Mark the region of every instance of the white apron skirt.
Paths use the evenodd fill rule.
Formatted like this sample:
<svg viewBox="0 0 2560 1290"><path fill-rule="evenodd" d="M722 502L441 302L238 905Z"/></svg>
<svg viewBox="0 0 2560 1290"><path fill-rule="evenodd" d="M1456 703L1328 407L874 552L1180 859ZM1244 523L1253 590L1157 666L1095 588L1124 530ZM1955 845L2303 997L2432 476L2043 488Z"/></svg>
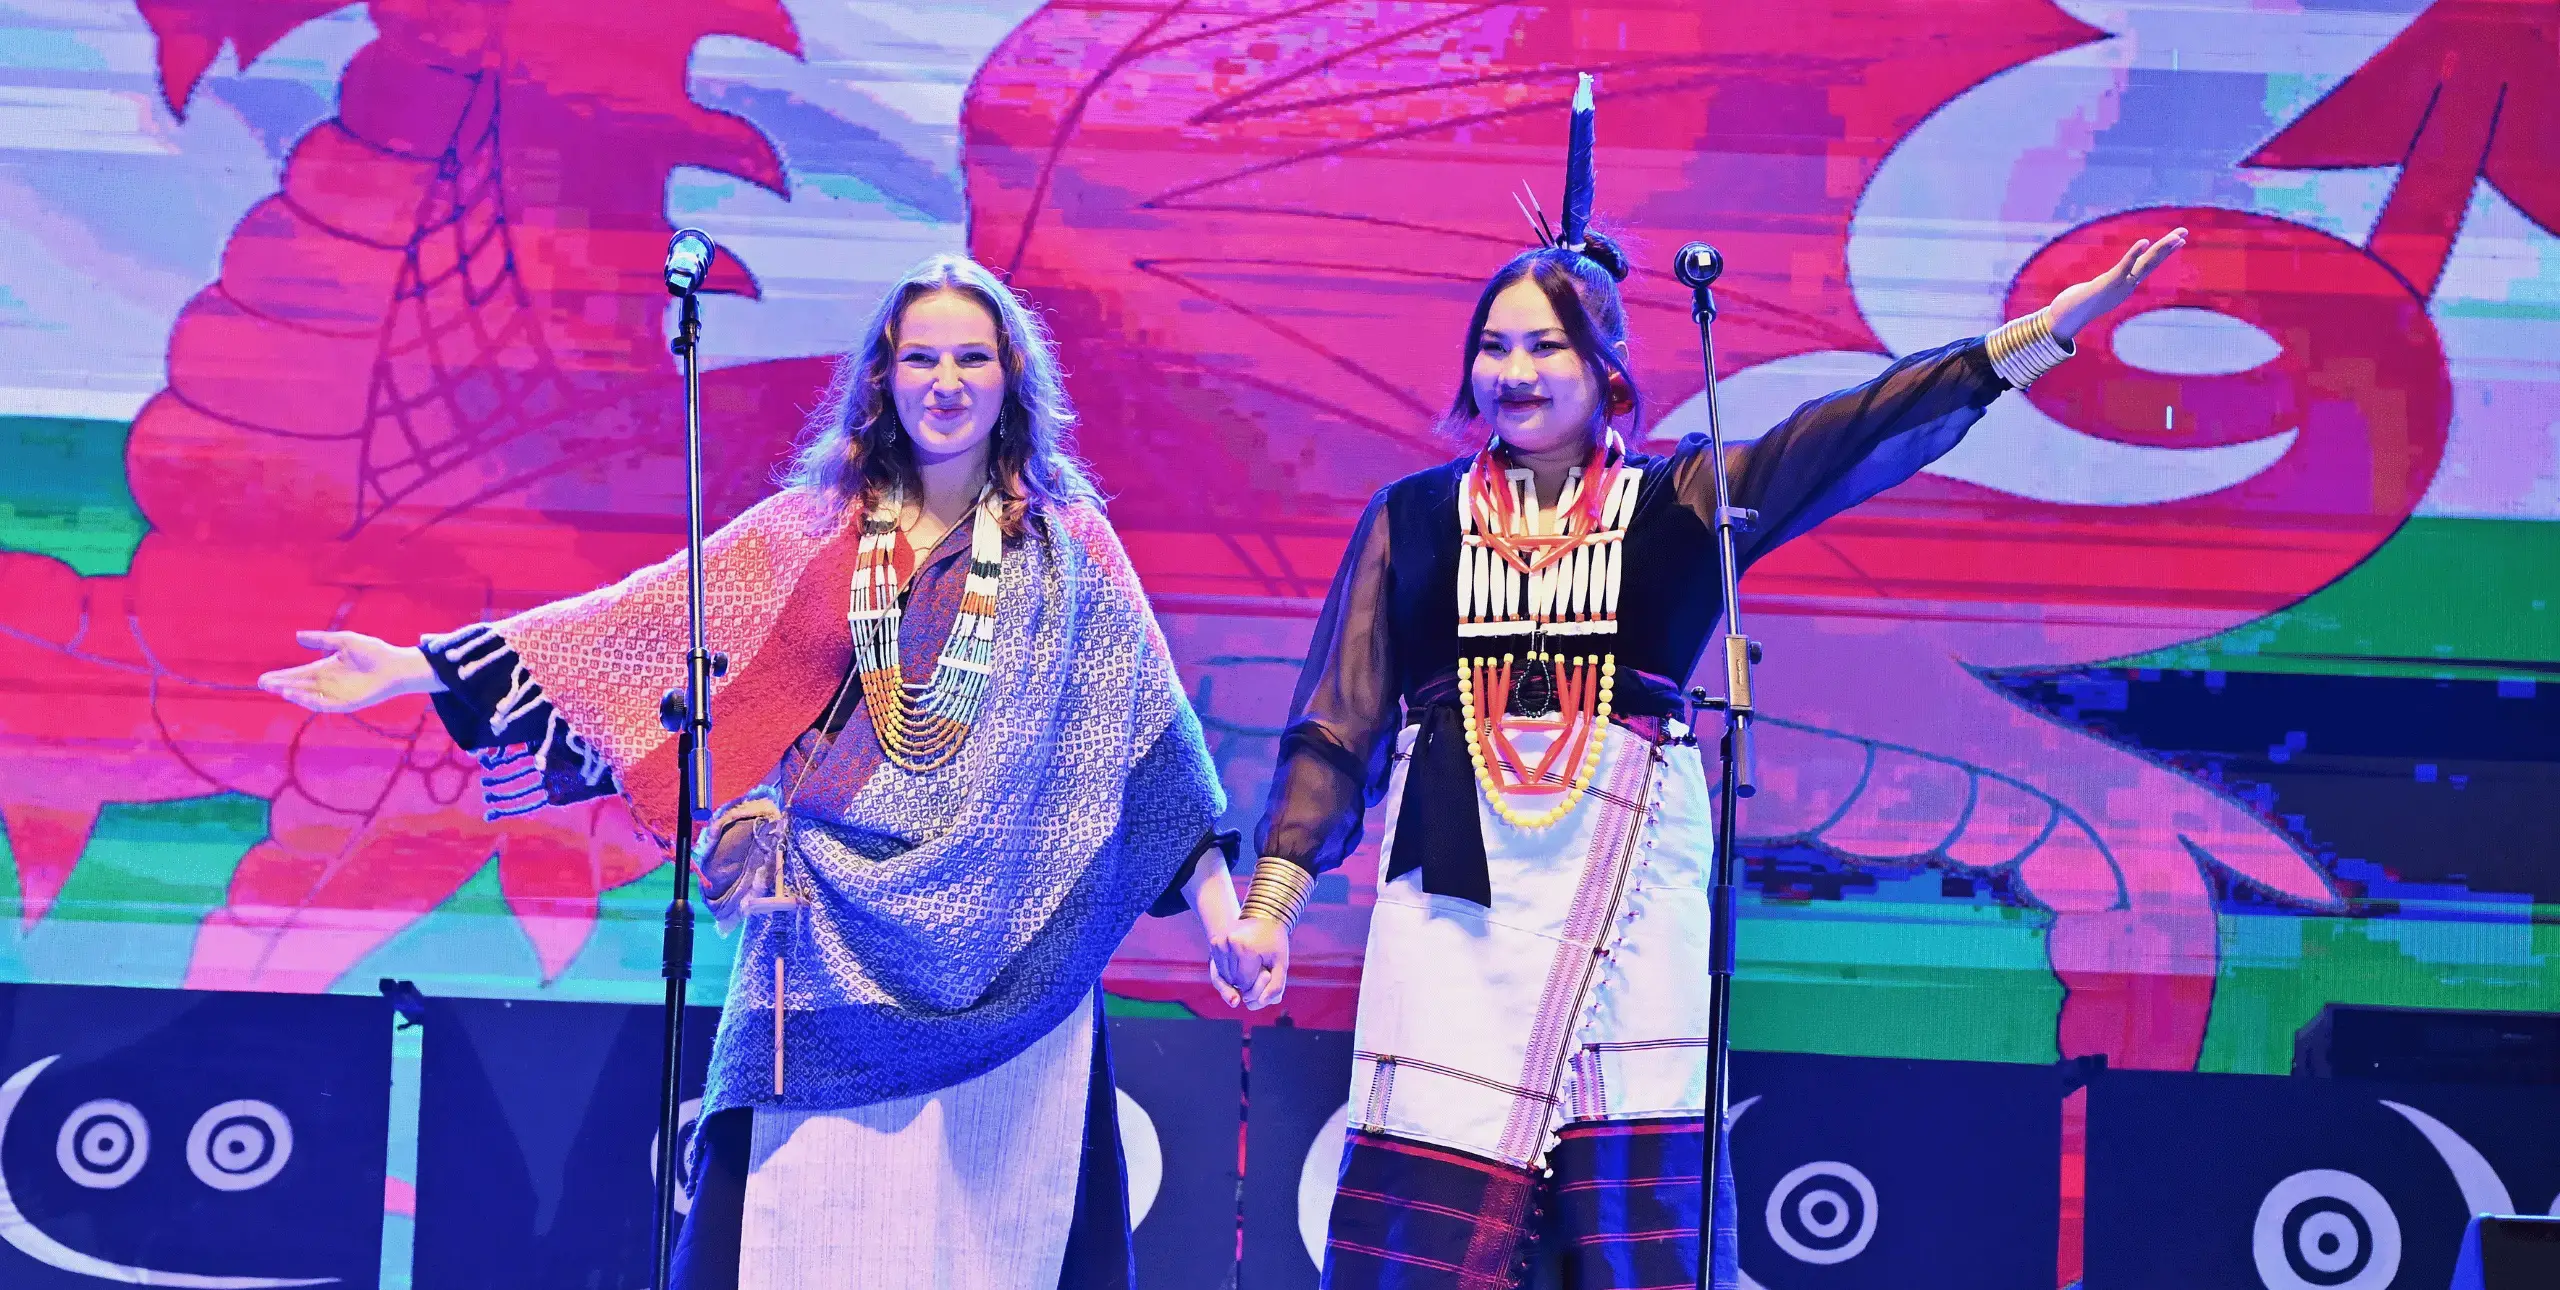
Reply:
<svg viewBox="0 0 2560 1290"><path fill-rule="evenodd" d="M1053 1290L1059 1283L1078 1185L1093 1051L1094 999L1090 994L1067 1019L1017 1057L981 1076L934 1092L848 1110L755 1110L741 1234L739 1290L800 1290L811 1287L900 1287L907 1290Z"/></svg>
<svg viewBox="0 0 2560 1290"><path fill-rule="evenodd" d="M1386 882L1415 728L1403 730L1387 796L1389 807L1355 1029L1350 1126L1456 1149L1513 1166L1539 1168L1565 1122L1704 1115L1709 939L1708 869L1712 850L1711 797L1696 747L1648 741L1612 723L1591 789L1563 820L1536 833L1517 829L1495 816L1471 781L1487 855L1492 906L1424 893L1419 870Z"/></svg>

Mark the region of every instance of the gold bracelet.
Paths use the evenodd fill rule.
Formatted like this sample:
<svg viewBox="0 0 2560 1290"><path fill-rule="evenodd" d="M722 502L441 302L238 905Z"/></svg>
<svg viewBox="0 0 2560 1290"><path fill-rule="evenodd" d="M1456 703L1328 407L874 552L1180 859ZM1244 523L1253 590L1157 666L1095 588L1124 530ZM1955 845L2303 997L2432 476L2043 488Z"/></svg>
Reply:
<svg viewBox="0 0 2560 1290"><path fill-rule="evenodd" d="M1995 372L2015 389L2023 389L2076 353L2076 346L2053 336L2050 306L2009 322L1987 334L1983 341Z"/></svg>
<svg viewBox="0 0 2560 1290"><path fill-rule="evenodd" d="M1297 863L1276 857L1260 858L1241 912L1246 916L1263 918L1276 922L1286 929L1294 926L1310 897L1315 880L1314 876Z"/></svg>

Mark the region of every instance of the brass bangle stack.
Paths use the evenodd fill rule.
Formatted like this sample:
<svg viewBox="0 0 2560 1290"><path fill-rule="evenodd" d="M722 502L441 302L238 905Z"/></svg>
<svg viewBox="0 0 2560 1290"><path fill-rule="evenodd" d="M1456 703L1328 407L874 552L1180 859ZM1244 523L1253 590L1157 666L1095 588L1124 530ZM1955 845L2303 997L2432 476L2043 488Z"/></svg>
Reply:
<svg viewBox="0 0 2560 1290"><path fill-rule="evenodd" d="M1996 373L2014 388L2023 389L2076 353L2076 346L2053 336L2051 306L2006 323L1984 336L1984 345Z"/></svg>
<svg viewBox="0 0 2560 1290"><path fill-rule="evenodd" d="M1266 856L1259 860L1248 893L1240 908L1243 916L1263 918L1278 923L1284 930L1294 926L1309 899L1315 879L1305 868L1288 860Z"/></svg>

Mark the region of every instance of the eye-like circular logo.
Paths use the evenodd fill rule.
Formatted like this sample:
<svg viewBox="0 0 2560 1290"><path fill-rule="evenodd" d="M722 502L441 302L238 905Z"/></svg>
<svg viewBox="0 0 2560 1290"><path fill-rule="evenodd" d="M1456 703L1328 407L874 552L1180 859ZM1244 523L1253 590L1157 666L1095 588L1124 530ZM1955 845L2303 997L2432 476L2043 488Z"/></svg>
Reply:
<svg viewBox="0 0 2560 1290"><path fill-rule="evenodd" d="M1771 1239L1784 1251L1801 1262L1822 1265L1841 1263L1859 1255L1872 1240L1878 1220L1878 1197L1870 1180L1857 1168L1837 1161L1817 1161L1800 1166L1783 1177L1771 1190L1764 1212Z"/></svg>
<svg viewBox="0 0 2560 1290"><path fill-rule="evenodd" d="M677 1185L674 1193L673 1208L678 1215L689 1215L695 1185L693 1153L686 1149L684 1134L699 1118L703 1099L696 1097L680 1102L678 1109L679 1148L677 1152ZM652 1132L648 1165L652 1188L656 1186L661 1142L660 1134Z"/></svg>
<svg viewBox="0 0 2560 1290"><path fill-rule="evenodd" d="M2396 1216L2386 1199L2363 1179L2347 1172L2321 1169L2298 1172L2280 1181L2262 1201L2253 1229L2253 1258L2262 1282L2270 1290L2381 1290L2391 1284L2399 1268L2402 1240Z"/></svg>
<svg viewBox="0 0 2560 1290"><path fill-rule="evenodd" d="M253 1098L222 1103L204 1112L191 1129L187 1144L187 1161L196 1178L210 1188L227 1192L245 1191L264 1185L280 1173L291 1156L293 1141L290 1121L276 1106Z"/></svg>
<svg viewBox="0 0 2560 1290"><path fill-rule="evenodd" d="M1130 1224L1133 1229L1144 1222L1157 1198L1164 1180L1164 1160L1161 1140L1153 1119L1141 1104L1124 1091L1116 1090L1118 1130L1125 1164Z"/></svg>
<svg viewBox="0 0 2560 1290"><path fill-rule="evenodd" d="M64 1174L80 1186L96 1189L113 1189L128 1183L145 1165L149 1149L148 1126L138 1109L125 1102L100 1098L77 1107L65 1120L57 1137L56 1159Z"/></svg>
<svg viewBox="0 0 2560 1290"><path fill-rule="evenodd" d="M1302 1161L1297 1187L1297 1218L1302 1244L1313 1266L1323 1268L1330 1216L1346 1145L1348 1102L1336 1108L1316 1133Z"/></svg>

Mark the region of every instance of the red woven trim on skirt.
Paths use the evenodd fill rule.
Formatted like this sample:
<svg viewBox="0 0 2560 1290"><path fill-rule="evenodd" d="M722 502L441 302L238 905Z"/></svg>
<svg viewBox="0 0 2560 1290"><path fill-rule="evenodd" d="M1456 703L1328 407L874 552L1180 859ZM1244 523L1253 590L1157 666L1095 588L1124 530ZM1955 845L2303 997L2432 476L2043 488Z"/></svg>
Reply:
<svg viewBox="0 0 2560 1290"><path fill-rule="evenodd" d="M1422 1144L1370 1130L1350 1132L1329 1228L1324 1279L1325 1290L1516 1290L1538 1265L1580 1290L1652 1290L1695 1285L1704 1136L1702 1119L1693 1116L1618 1122L1578 1122L1564 1126L1546 1177L1452 1149Z"/></svg>
<svg viewBox="0 0 2560 1290"><path fill-rule="evenodd" d="M1354 1130L1348 1137L1328 1234L1324 1285L1331 1290L1512 1290L1521 1283L1537 1219L1531 1173L1458 1151L1406 1141L1369 1130Z"/></svg>

